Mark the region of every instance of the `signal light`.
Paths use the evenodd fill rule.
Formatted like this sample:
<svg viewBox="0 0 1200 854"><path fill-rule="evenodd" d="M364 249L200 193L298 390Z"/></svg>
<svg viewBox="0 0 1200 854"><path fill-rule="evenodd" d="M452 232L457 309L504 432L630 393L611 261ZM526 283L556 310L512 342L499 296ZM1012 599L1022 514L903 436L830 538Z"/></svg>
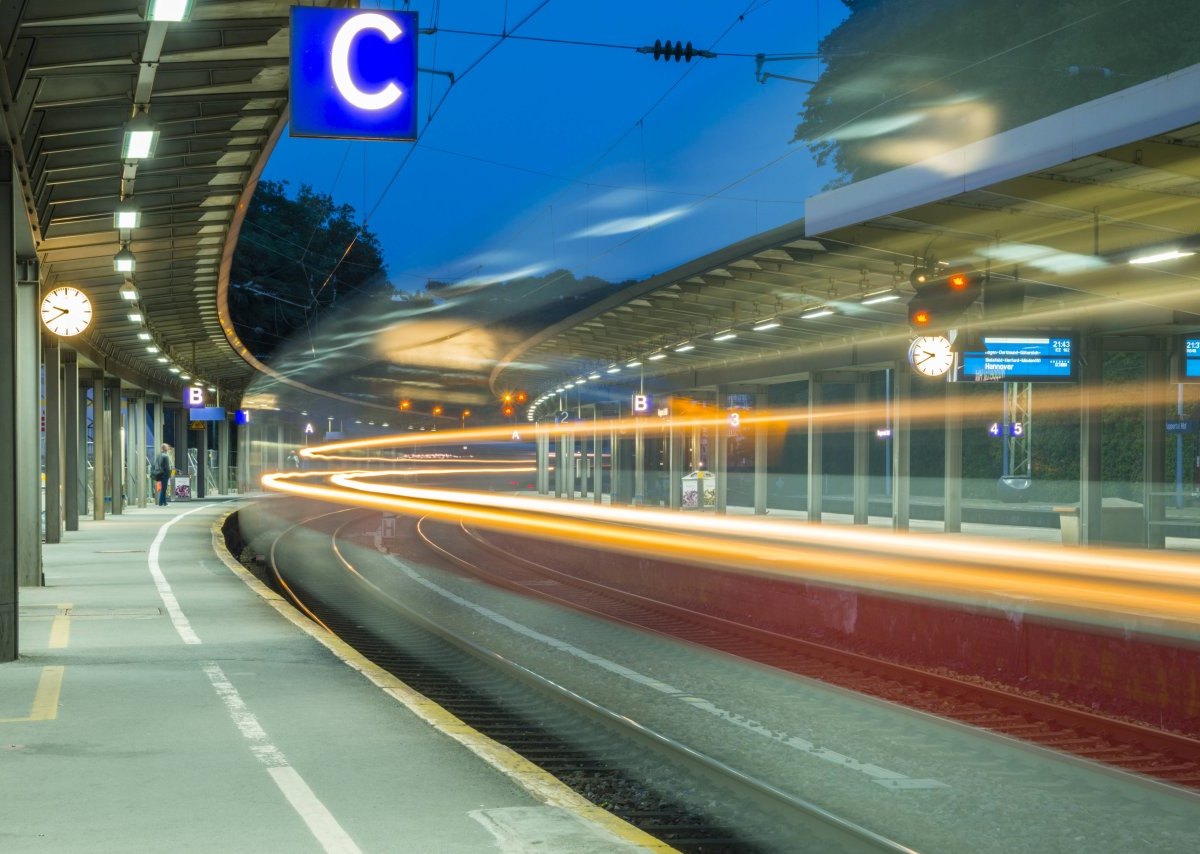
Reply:
<svg viewBox="0 0 1200 854"><path fill-rule="evenodd" d="M951 327L980 295L982 291L981 277L972 270L960 268L937 273L919 268L909 277L918 291L908 302L909 324L914 328L927 329L931 328L946 329Z"/></svg>
<svg viewBox="0 0 1200 854"><path fill-rule="evenodd" d="M513 394L510 392L505 392L502 398L504 403L511 403L513 399Z"/></svg>
<svg viewBox="0 0 1200 854"><path fill-rule="evenodd" d="M503 414L505 417L509 417L513 416L515 411L513 405L505 405L503 408Z"/></svg>
<svg viewBox="0 0 1200 854"><path fill-rule="evenodd" d="M439 416L443 414L443 407L440 405L435 405L432 409L432 415Z"/></svg>
<svg viewBox="0 0 1200 854"><path fill-rule="evenodd" d="M524 404L527 402L528 398L527 392L521 391L516 392L515 397L515 402L518 404Z"/></svg>
<svg viewBox="0 0 1200 854"><path fill-rule="evenodd" d="M399 406L400 411L406 411L410 409L412 405L410 400L406 399L400 401Z"/></svg>

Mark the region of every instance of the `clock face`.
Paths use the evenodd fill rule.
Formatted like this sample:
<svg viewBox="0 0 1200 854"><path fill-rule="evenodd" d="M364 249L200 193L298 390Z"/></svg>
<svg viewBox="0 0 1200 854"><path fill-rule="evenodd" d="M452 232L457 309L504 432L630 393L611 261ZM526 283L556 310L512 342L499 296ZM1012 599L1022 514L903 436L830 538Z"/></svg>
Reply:
<svg viewBox="0 0 1200 854"><path fill-rule="evenodd" d="M92 307L89 297L78 289L70 286L56 288L47 293L41 304L41 318L46 327L52 332L60 336L68 337L80 334L90 325L92 318Z"/></svg>
<svg viewBox="0 0 1200 854"><path fill-rule="evenodd" d="M913 368L920 374L931 377L940 377L947 373L953 366L954 358L951 341L943 336L922 336L915 339L910 346L908 353L908 359Z"/></svg>

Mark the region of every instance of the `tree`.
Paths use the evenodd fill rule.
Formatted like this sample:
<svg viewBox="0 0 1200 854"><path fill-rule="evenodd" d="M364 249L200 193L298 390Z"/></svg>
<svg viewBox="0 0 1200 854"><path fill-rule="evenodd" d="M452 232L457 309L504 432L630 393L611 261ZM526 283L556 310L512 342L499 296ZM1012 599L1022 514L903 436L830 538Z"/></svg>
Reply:
<svg viewBox="0 0 1200 854"><path fill-rule="evenodd" d="M394 291L387 279L378 238L370 230L357 224L353 206L336 204L330 195L315 192L303 183L294 199L287 196L287 181L261 181L255 191L235 251L231 271L230 312L238 335L258 358L269 358L277 346L302 329L309 328L348 295L389 300Z"/></svg>
<svg viewBox="0 0 1200 854"><path fill-rule="evenodd" d="M1200 61L1194 34L1200 26L1200 4L1192 0L1142 0L1136 4L1106 0L843 0L851 15L823 40L819 48L827 68L809 92L794 140L806 143L819 163L835 165L843 183L862 179L1037 119Z"/></svg>

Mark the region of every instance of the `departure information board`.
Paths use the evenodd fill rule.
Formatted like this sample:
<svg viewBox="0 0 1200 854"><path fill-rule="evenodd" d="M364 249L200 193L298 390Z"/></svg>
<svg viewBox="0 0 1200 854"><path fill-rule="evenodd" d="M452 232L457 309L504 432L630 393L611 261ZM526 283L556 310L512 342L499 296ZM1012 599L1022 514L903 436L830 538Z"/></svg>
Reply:
<svg viewBox="0 0 1200 854"><path fill-rule="evenodd" d="M961 380L979 382L1057 382L1076 380L1076 364L1073 338L1068 335L1046 335L1022 333L1009 335L986 335L981 338L982 349L962 352L960 362Z"/></svg>
<svg viewBox="0 0 1200 854"><path fill-rule="evenodd" d="M1184 341L1183 379L1193 381L1200 381L1200 337L1188 337Z"/></svg>

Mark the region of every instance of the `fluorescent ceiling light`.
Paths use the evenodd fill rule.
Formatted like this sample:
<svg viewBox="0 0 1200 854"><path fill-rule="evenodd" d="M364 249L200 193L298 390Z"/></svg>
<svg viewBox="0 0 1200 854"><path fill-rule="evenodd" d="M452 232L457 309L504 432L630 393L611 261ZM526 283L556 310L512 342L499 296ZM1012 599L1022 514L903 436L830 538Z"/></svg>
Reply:
<svg viewBox="0 0 1200 854"><path fill-rule="evenodd" d="M1195 254L1193 251L1182 252L1178 250L1170 250L1154 254L1134 257L1129 260L1129 264L1149 264L1191 256Z"/></svg>
<svg viewBox="0 0 1200 854"><path fill-rule="evenodd" d="M127 160L136 160L152 157L156 148L159 134L145 113L141 113L126 124L122 145L122 159Z"/></svg>
<svg viewBox="0 0 1200 854"><path fill-rule="evenodd" d="M772 319L761 322L753 327L753 331L763 331L779 327L781 325L779 321Z"/></svg>
<svg viewBox="0 0 1200 854"><path fill-rule="evenodd" d="M736 333L730 330L717 334L712 340L715 342L721 342L734 339L738 337Z"/></svg>
<svg viewBox="0 0 1200 854"><path fill-rule="evenodd" d="M621 367L613 365L607 369L606 373L613 374L617 373L621 371Z"/></svg>
<svg viewBox="0 0 1200 854"><path fill-rule="evenodd" d="M667 353L659 352L649 356L648 359L650 361L655 361L663 359L667 357Z"/></svg>
<svg viewBox="0 0 1200 854"><path fill-rule="evenodd" d="M690 343L686 343L674 348L675 353L681 353L689 351L693 349L695 345Z"/></svg>
<svg viewBox="0 0 1200 854"><path fill-rule="evenodd" d="M598 372L594 372L590 374L589 373L588 378L590 380L600 379L600 375Z"/></svg>
<svg viewBox="0 0 1200 854"><path fill-rule="evenodd" d="M801 319L813 319L828 316L834 314L834 309L827 307L822 307L802 313L801 315Z"/></svg>
<svg viewBox="0 0 1200 854"><path fill-rule="evenodd" d="M149 345L145 348L148 353L155 354L159 352L159 348L155 345Z"/></svg>
<svg viewBox="0 0 1200 854"><path fill-rule="evenodd" d="M121 287L119 294L122 298L128 301L136 301L138 297L136 289L131 284L127 283Z"/></svg>
<svg viewBox="0 0 1200 854"><path fill-rule="evenodd" d="M132 208L122 208L114 212L114 228L121 229L134 229L139 227L140 223L140 211Z"/></svg>
<svg viewBox="0 0 1200 854"><path fill-rule="evenodd" d="M190 17L193 0L149 0L147 7L146 20L151 21L178 22L187 21Z"/></svg>
<svg viewBox="0 0 1200 854"><path fill-rule="evenodd" d="M143 315L138 312L132 312L127 315L128 320L132 322L139 323L143 321Z"/></svg>
<svg viewBox="0 0 1200 854"><path fill-rule="evenodd" d="M122 273L134 272L136 261L134 254L128 249L128 246L122 246L121 250L113 257L114 271Z"/></svg>
<svg viewBox="0 0 1200 854"><path fill-rule="evenodd" d="M151 334L147 332L138 332L137 336L139 340L148 341L152 340Z"/></svg>
<svg viewBox="0 0 1200 854"><path fill-rule="evenodd" d="M896 300L900 298L900 294L894 290L888 290L865 295L861 300L861 305L871 305Z"/></svg>
<svg viewBox="0 0 1200 854"><path fill-rule="evenodd" d="M627 368L634 368L642 365L642 362L638 360L633 361L629 362L624 366Z"/></svg>
<svg viewBox="0 0 1200 854"><path fill-rule="evenodd" d="M180 379L185 381L191 379L191 374L181 373L180 375Z"/></svg>
<svg viewBox="0 0 1200 854"><path fill-rule="evenodd" d="M179 374L181 373L181 369L173 366L169 368L169 371L174 374Z"/></svg>
<svg viewBox="0 0 1200 854"><path fill-rule="evenodd" d="M575 381L575 385L580 385L584 384L589 381L588 380L587 378L580 378Z"/></svg>
<svg viewBox="0 0 1200 854"><path fill-rule="evenodd" d="M169 360L166 356L161 356L156 359L157 362L166 364Z"/></svg>

